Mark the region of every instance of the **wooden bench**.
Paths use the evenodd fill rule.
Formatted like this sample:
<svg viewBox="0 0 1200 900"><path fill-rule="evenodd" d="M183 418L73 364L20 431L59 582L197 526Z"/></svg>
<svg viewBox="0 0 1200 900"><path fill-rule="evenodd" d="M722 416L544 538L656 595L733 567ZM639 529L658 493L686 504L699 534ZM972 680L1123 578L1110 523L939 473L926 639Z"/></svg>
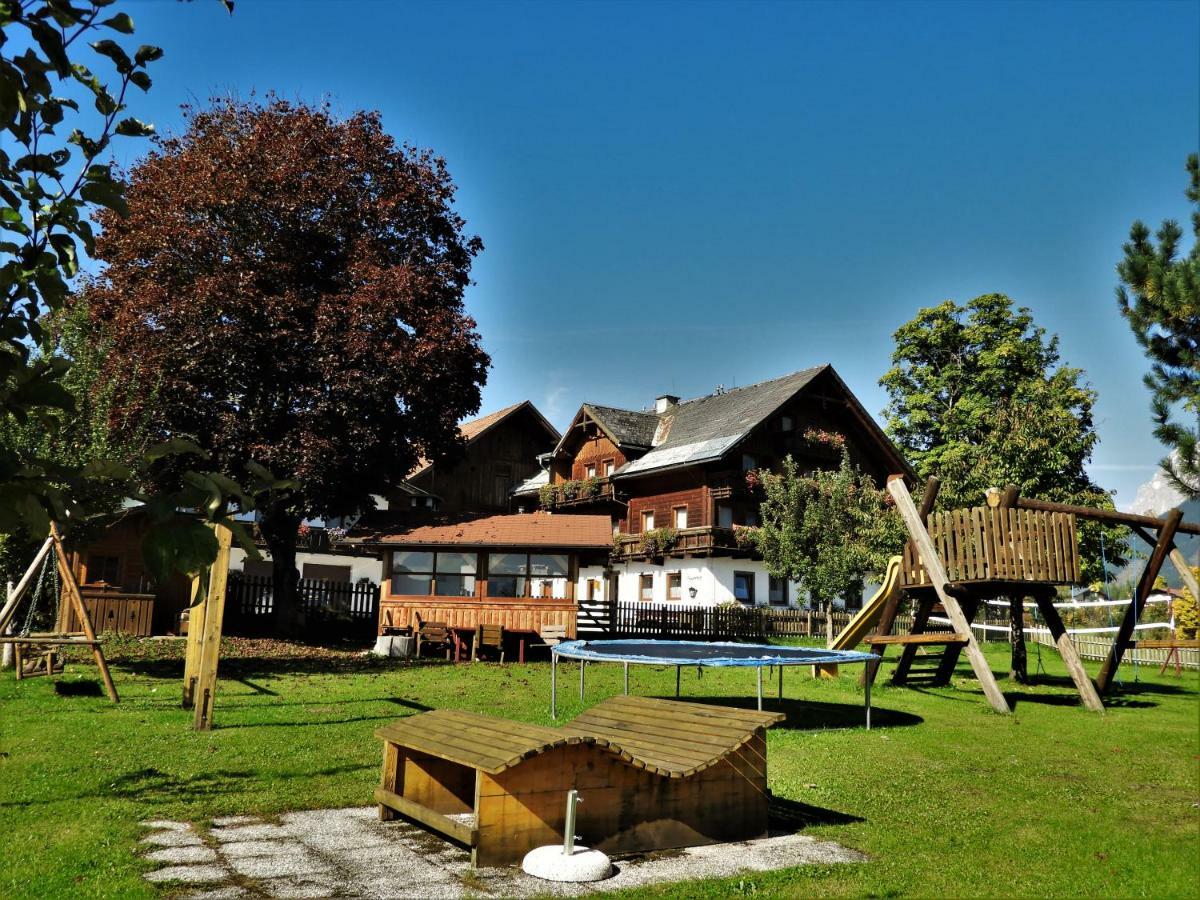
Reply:
<svg viewBox="0 0 1200 900"><path fill-rule="evenodd" d="M625 696L608 699L559 729L454 710L436 710L411 716L375 731L384 744L381 784L374 794L383 821L403 816L471 848L474 866L517 864L531 848L563 841L566 791L576 788L583 800L576 827L582 843L611 854L649 851L765 837L767 832L766 728L784 719L783 714Z"/></svg>

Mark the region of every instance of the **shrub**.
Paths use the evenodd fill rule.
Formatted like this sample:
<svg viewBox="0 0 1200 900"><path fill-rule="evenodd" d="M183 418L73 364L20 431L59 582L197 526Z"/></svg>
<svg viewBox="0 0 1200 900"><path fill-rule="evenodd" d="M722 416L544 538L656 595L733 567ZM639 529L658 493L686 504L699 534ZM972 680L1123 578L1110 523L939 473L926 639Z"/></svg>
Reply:
<svg viewBox="0 0 1200 900"><path fill-rule="evenodd" d="M557 486L550 484L540 487L538 493L539 504L546 509L551 509L557 504L559 493Z"/></svg>
<svg viewBox="0 0 1200 900"><path fill-rule="evenodd" d="M661 556L675 546L677 539L677 534L674 528L664 527L644 532L642 536L641 550L647 556L654 557Z"/></svg>

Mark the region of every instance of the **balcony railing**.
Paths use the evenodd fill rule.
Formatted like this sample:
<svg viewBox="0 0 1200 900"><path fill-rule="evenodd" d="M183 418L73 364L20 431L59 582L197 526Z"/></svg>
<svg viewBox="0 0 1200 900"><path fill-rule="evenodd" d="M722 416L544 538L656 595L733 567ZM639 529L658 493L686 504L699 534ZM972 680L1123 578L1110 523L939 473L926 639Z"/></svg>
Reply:
<svg viewBox="0 0 1200 900"><path fill-rule="evenodd" d="M614 561L642 558L653 558L665 556L696 555L710 554L715 552L748 553L752 551L752 546L744 540L739 541L737 529L712 526L704 526L684 529L658 529L640 534L620 534L615 538L612 556Z"/></svg>
<svg viewBox="0 0 1200 900"><path fill-rule="evenodd" d="M589 479L580 481L573 480L544 487L539 491L539 501L544 509L574 508L593 504L613 502L617 498L611 481L598 479Z"/></svg>

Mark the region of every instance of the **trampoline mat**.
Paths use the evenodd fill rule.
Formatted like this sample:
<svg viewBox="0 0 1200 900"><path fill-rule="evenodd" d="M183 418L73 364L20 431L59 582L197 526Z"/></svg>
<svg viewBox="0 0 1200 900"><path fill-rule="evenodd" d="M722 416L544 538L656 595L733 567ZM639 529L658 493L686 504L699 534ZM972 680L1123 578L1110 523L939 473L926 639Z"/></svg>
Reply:
<svg viewBox="0 0 1200 900"><path fill-rule="evenodd" d="M844 651L821 648L721 642L675 641L639 639L623 640L572 641L559 644L555 649L557 656L585 660L623 662L668 665L743 666L804 665L866 662L876 658L873 654L856 651Z"/></svg>

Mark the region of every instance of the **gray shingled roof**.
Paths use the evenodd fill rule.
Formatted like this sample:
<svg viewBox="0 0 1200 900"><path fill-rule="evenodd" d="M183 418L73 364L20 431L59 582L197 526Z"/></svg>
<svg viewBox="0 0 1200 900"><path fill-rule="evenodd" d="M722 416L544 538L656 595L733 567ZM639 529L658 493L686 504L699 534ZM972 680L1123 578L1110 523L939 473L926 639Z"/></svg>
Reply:
<svg viewBox="0 0 1200 900"><path fill-rule="evenodd" d="M641 457L627 463L615 472L616 476L640 474L664 468L717 461L755 427L828 367L823 365L771 380L679 403L659 416L648 412L631 414L648 420L653 448Z"/></svg>
<svg viewBox="0 0 1200 900"><path fill-rule="evenodd" d="M648 449L652 446L659 418L655 413L614 408L585 402L582 407L605 428L620 446Z"/></svg>

